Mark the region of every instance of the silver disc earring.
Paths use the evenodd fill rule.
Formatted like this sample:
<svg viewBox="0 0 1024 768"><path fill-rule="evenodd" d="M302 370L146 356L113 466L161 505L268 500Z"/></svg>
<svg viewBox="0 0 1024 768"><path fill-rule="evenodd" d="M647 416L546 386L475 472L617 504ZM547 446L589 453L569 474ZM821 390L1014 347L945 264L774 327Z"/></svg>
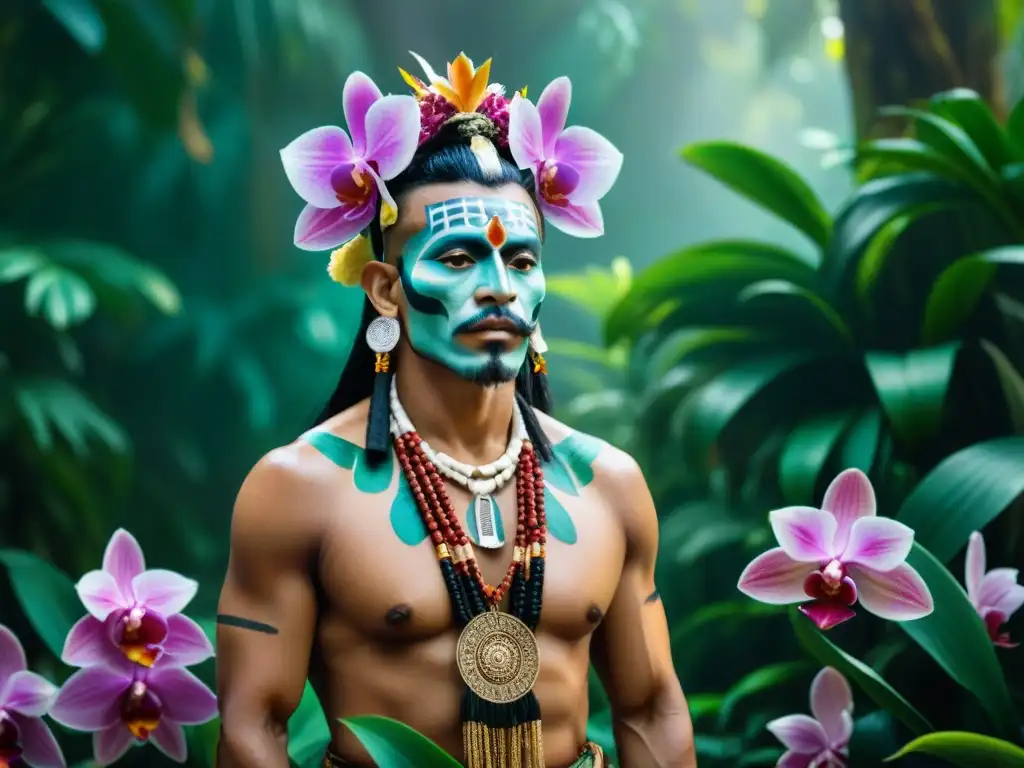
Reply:
<svg viewBox="0 0 1024 768"><path fill-rule="evenodd" d="M379 363L381 357L387 356L397 345L400 335L400 324L395 317L379 316L371 321L366 330L366 342L370 349L377 354Z"/></svg>

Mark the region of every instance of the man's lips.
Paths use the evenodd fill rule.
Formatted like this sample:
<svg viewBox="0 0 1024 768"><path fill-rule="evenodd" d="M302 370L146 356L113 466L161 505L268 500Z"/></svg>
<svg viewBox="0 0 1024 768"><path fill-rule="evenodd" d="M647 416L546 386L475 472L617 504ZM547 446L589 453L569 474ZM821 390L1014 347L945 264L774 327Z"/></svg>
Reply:
<svg viewBox="0 0 1024 768"><path fill-rule="evenodd" d="M504 318L496 318L487 318L475 324L463 331L463 333L476 333L492 331L505 332L513 335L520 336L524 335L521 328L514 321Z"/></svg>

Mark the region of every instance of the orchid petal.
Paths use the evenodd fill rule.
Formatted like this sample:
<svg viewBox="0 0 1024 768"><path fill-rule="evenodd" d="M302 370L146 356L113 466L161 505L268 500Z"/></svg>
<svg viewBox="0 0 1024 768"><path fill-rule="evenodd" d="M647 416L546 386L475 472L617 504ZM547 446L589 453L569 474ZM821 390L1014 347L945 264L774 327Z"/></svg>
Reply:
<svg viewBox="0 0 1024 768"><path fill-rule="evenodd" d="M76 590L84 606L91 615L100 620L104 620L110 613L116 610L130 607L129 600L122 593L117 584L113 575L102 570L94 570L82 576L76 586Z"/></svg>
<svg viewBox="0 0 1024 768"><path fill-rule="evenodd" d="M553 226L568 235L579 238L593 238L601 236L604 232L603 214L599 202L579 203L572 203L562 206L551 205L540 197L540 207L547 221Z"/></svg>
<svg viewBox="0 0 1024 768"><path fill-rule="evenodd" d="M175 762L184 763L187 758L187 744L183 728L178 724L165 718L150 735L150 739L159 751Z"/></svg>
<svg viewBox="0 0 1024 768"><path fill-rule="evenodd" d="M1019 570L1012 568L996 568L984 575L980 583L978 591L978 606L995 608L1009 616L1021 607L1021 603L1017 601L1015 588L1019 588L1018 582Z"/></svg>
<svg viewBox="0 0 1024 768"><path fill-rule="evenodd" d="M133 596L130 590L131 580L145 570L145 561L143 552L135 537L122 527L114 533L106 547L101 568L112 575L123 595L130 600Z"/></svg>
<svg viewBox="0 0 1024 768"><path fill-rule="evenodd" d="M110 658L117 650L109 638L104 623L91 615L87 615L74 624L66 638L61 659L67 665L77 667L84 667L102 663Z"/></svg>
<svg viewBox="0 0 1024 768"><path fill-rule="evenodd" d="M132 585L138 602L148 609L159 613L166 617L178 613L186 607L198 590L198 582L173 571L160 569L152 569L134 578Z"/></svg>
<svg viewBox="0 0 1024 768"><path fill-rule="evenodd" d="M356 156L364 156L366 147L367 127L367 115L373 104L383 98L383 94L370 77L362 72L357 71L350 74L344 85L343 94L343 108L346 121L351 136L352 150Z"/></svg>
<svg viewBox="0 0 1024 768"><path fill-rule="evenodd" d="M834 555L832 544L836 530L836 520L829 514L810 507L789 507L770 511L769 519L773 532L781 547L789 557L796 561L819 563L832 559Z"/></svg>
<svg viewBox="0 0 1024 768"><path fill-rule="evenodd" d="M776 764L775 768L811 768L812 761L816 761L817 755L813 754L804 754L793 751L786 751L780 758Z"/></svg>
<svg viewBox="0 0 1024 768"><path fill-rule="evenodd" d="M993 602L987 602L983 604L986 607L990 607L1004 614L1008 618L1019 610L1024 603L1024 586L1017 584L1012 584L1009 588L999 594Z"/></svg>
<svg viewBox="0 0 1024 768"><path fill-rule="evenodd" d="M119 720L117 723L97 732L93 736L94 759L99 766L106 766L115 763L132 747L135 741L131 733Z"/></svg>
<svg viewBox="0 0 1024 768"><path fill-rule="evenodd" d="M174 614L167 619L168 629L167 637L163 645L163 650L175 665L186 666L191 666L202 662L214 655L214 649L207 635L197 623L182 614Z"/></svg>
<svg viewBox="0 0 1024 768"><path fill-rule="evenodd" d="M876 515L876 501L874 491L870 481L864 473L857 469L847 469L834 478L826 490L821 509L835 516L837 523L837 528L834 546L837 552L841 552L845 547L854 521L863 517L870 517Z"/></svg>
<svg viewBox="0 0 1024 768"><path fill-rule="evenodd" d="M819 630L826 631L855 617L857 613L849 606L834 602L817 601L798 606L798 610L810 619Z"/></svg>
<svg viewBox="0 0 1024 768"><path fill-rule="evenodd" d="M84 731L96 731L118 723L121 698L132 682L132 673L123 668L108 666L99 666L79 670L68 679L60 690L49 714L54 720L72 729Z"/></svg>
<svg viewBox="0 0 1024 768"><path fill-rule="evenodd" d="M766 728L788 749L803 754L815 755L828 748L828 742L826 733L820 723L808 715L800 714L795 714L775 719L766 724Z"/></svg>
<svg viewBox="0 0 1024 768"><path fill-rule="evenodd" d="M978 599L979 591L985 574L986 562L986 553L983 535L976 530L970 535L965 560L965 586L969 599L976 607L980 606Z"/></svg>
<svg viewBox="0 0 1024 768"><path fill-rule="evenodd" d="M0 624L0 688L2 688L5 682L16 673L24 670L28 667L26 657L20 642L11 630Z"/></svg>
<svg viewBox="0 0 1024 768"><path fill-rule="evenodd" d="M538 100L536 106L541 121L543 142L543 156L549 158L554 156L556 143L565 128L571 103L572 89L571 82L568 77L563 76L552 81L544 90Z"/></svg>
<svg viewBox="0 0 1024 768"><path fill-rule="evenodd" d="M213 692L196 677L185 669L173 666L165 667L158 666L151 670L148 680L149 685L160 698L164 706L165 716L183 725L195 725L205 723L217 715L217 700Z"/></svg>
<svg viewBox="0 0 1024 768"><path fill-rule="evenodd" d="M300 214L296 223L294 235L294 244L300 249L312 251L321 251L333 249L350 240L362 231L374 218L376 210L376 199L372 197L366 203L356 207L343 206L330 209L321 209L308 204Z"/></svg>
<svg viewBox="0 0 1024 768"><path fill-rule="evenodd" d="M39 718L27 717L13 713L12 718L20 734L20 738L23 750L21 757L23 762L32 768L66 768L66 762L60 747L48 725Z"/></svg>
<svg viewBox="0 0 1024 768"><path fill-rule="evenodd" d="M378 173L385 179L394 178L408 167L417 149L420 131L420 114L419 107L414 97L406 95L389 95L372 104L366 116L366 146L363 159L376 162Z"/></svg>
<svg viewBox="0 0 1024 768"><path fill-rule="evenodd" d="M543 131L540 113L532 102L516 94L509 105L509 125L508 130L509 150L519 169L530 169L536 171L545 160Z"/></svg>
<svg viewBox="0 0 1024 768"><path fill-rule="evenodd" d="M14 711L27 717L41 717L47 713L58 692L57 687L41 676L26 670L15 673L7 680L0 692L0 705L6 710Z"/></svg>
<svg viewBox="0 0 1024 768"><path fill-rule="evenodd" d="M827 737L829 747L843 746L849 741L852 731L852 721L850 717L853 707L853 695L848 681L842 674L832 667L824 667L815 677L812 683L810 693L810 704L813 715L821 725Z"/></svg>
<svg viewBox="0 0 1024 768"><path fill-rule="evenodd" d="M844 563L855 563L879 572L889 571L905 561L913 545L914 533L911 528L893 519L878 517L865 517L855 520L851 528L847 544L840 559Z"/></svg>
<svg viewBox="0 0 1024 768"><path fill-rule="evenodd" d="M744 594L763 603L772 604L789 604L799 602L807 598L804 588L804 582L807 576L816 569L816 565L795 561L786 554L782 548L774 548L760 555L747 565L740 577L737 587Z"/></svg>
<svg viewBox="0 0 1024 768"><path fill-rule="evenodd" d="M286 176L297 194L308 204L327 209L338 207L340 203L330 182L332 171L339 165L353 161L353 149L349 136L343 129L335 126L324 126L305 132L279 151Z"/></svg>
<svg viewBox="0 0 1024 768"><path fill-rule="evenodd" d="M567 129L558 137L553 155L547 154L548 159L554 158L555 162L571 166L580 174L580 180L570 199L576 203L581 203L597 201L604 197L612 187L617 179L623 165L623 154L607 139L592 129L579 126L574 126Z"/></svg>
<svg viewBox="0 0 1024 768"><path fill-rule="evenodd" d="M933 609L933 600L927 585L918 573L910 566L904 563L887 572L879 572L857 565L850 565L849 573L859 589L859 602L866 610L881 618L897 621L906 621L921 618L930 614Z"/></svg>

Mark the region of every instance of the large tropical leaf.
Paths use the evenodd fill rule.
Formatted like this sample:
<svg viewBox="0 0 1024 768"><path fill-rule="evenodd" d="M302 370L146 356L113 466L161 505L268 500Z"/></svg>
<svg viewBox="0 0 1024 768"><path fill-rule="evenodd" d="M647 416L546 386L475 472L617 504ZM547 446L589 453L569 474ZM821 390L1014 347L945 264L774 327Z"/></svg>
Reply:
<svg viewBox="0 0 1024 768"><path fill-rule="evenodd" d="M779 458L779 483L785 499L789 504L811 504L815 499L815 491L820 474L842 435L849 426L855 415L853 411L847 411L825 414L806 420L794 428L787 440Z"/></svg>
<svg viewBox="0 0 1024 768"><path fill-rule="evenodd" d="M993 367L1000 384L1009 416L1016 434L1024 433L1024 379L1007 355L995 345L986 339L980 339L979 344L992 361Z"/></svg>
<svg viewBox="0 0 1024 768"><path fill-rule="evenodd" d="M548 293L558 296L586 310L599 319L603 319L618 300L628 292L632 279L633 272L631 262L624 257L616 257L608 268L589 266L581 273L558 273L546 276L546 288Z"/></svg>
<svg viewBox="0 0 1024 768"><path fill-rule="evenodd" d="M63 438L77 455L88 454L90 440L97 439L114 452L123 452L128 449L129 441L127 436L120 426L104 413L80 391L67 382L56 379L40 379L14 382L14 402L39 449L46 451L52 450L56 436Z"/></svg>
<svg viewBox="0 0 1024 768"><path fill-rule="evenodd" d="M954 335L974 312L980 299L1000 265L1015 266L1024 265L1024 246L1017 245L992 249L959 258L943 270L933 284L927 300L922 331L923 340L927 344L937 343Z"/></svg>
<svg viewBox="0 0 1024 768"><path fill-rule="evenodd" d="M963 588L935 556L915 542L906 562L922 576L930 591L934 602L933 612L926 617L900 623L900 627L937 662L950 677L976 697L1001 735L1015 739L1019 733L1014 704L993 645L979 615L969 601Z"/></svg>
<svg viewBox="0 0 1024 768"><path fill-rule="evenodd" d="M66 636L76 621L87 614L69 577L51 564L29 552L11 549L0 550L0 563L7 568L13 592L30 624L50 651L59 659L62 653Z"/></svg>
<svg viewBox="0 0 1024 768"><path fill-rule="evenodd" d="M340 719L343 724L348 727L359 740L378 768L458 768L460 763L427 738L413 729L395 720L375 715L365 715Z"/></svg>
<svg viewBox="0 0 1024 768"><path fill-rule="evenodd" d="M919 711L877 673L861 661L848 654L830 641L816 628L810 620L795 608L790 608L790 619L797 638L803 648L822 665L832 667L839 671L878 705L916 734L923 734L932 731L933 727Z"/></svg>
<svg viewBox="0 0 1024 768"><path fill-rule="evenodd" d="M609 313L606 325L606 341L610 345L625 337L635 337L649 325L651 313L668 303L679 306L690 300L717 300L730 303L742 287L759 280L779 279L810 287L815 283L815 270L798 255L774 245L753 241L716 241L685 248L654 263L635 278L630 289Z"/></svg>
<svg viewBox="0 0 1024 768"><path fill-rule="evenodd" d="M988 193L997 192L998 178L979 149L961 126L943 117L922 110L902 107L888 107L882 110L882 114L906 117L914 121L918 138L926 145L957 166L964 178L984 189Z"/></svg>
<svg viewBox="0 0 1024 768"><path fill-rule="evenodd" d="M942 563L949 562L966 544L972 531L982 530L1024 492L1024 437L1008 437L979 443L952 454L941 462L918 483L902 504L896 519L914 529L916 541Z"/></svg>
<svg viewBox="0 0 1024 768"><path fill-rule="evenodd" d="M52 264L35 271L29 278L25 290L25 309L29 315L44 318L55 330L62 330L85 321L92 315L96 305L96 296L89 284L82 277L67 269Z"/></svg>
<svg viewBox="0 0 1024 768"><path fill-rule="evenodd" d="M934 756L954 765L968 768L1024 768L1024 749L1012 743L981 734L969 732L943 731L920 736L904 746L897 752L889 757L887 761L896 760L913 754Z"/></svg>
<svg viewBox="0 0 1024 768"><path fill-rule="evenodd" d="M792 682L803 677L809 677L813 669L806 661L790 661L770 664L753 671L743 677L728 690L722 699L719 711L719 725L723 727L727 725L736 706L744 699Z"/></svg>
<svg viewBox="0 0 1024 768"><path fill-rule="evenodd" d="M1007 120L1006 131L1011 144L1015 150L1017 158L1024 160L1024 99L1020 99L1012 110Z"/></svg>
<svg viewBox="0 0 1024 768"><path fill-rule="evenodd" d="M741 302L774 301L779 310L794 307L805 310L809 309L814 321L828 330L839 342L848 344L852 342L852 336L844 320L830 303L812 290L785 280L772 279L757 282L745 287L738 297Z"/></svg>
<svg viewBox="0 0 1024 768"><path fill-rule="evenodd" d="M95 53L103 47L106 37L106 27L100 14L92 0L43 0L43 6L64 26L67 31L83 49L90 53Z"/></svg>
<svg viewBox="0 0 1024 768"><path fill-rule="evenodd" d="M984 157L990 166L997 169L1013 161L1014 155L1006 135L996 120L986 102L975 92L969 89L958 88L933 95L928 106L935 113L960 126Z"/></svg>

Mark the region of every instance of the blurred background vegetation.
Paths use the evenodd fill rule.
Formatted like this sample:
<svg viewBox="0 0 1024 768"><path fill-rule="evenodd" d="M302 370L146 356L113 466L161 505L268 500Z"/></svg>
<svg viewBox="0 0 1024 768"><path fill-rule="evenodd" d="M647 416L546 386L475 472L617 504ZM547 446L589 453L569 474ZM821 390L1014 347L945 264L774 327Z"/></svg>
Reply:
<svg viewBox="0 0 1024 768"><path fill-rule="evenodd" d="M366 70L386 91L405 92L395 65L410 66L410 48L437 65L463 50L477 61L494 55L496 81L533 90L566 73L574 82L573 122L593 126L627 156L622 176L605 203L607 236L592 242L550 234L551 293L545 312L552 381L562 419L631 451L644 467L662 516L661 590L671 622L675 663L694 712L701 767L771 764L781 751L762 727L771 717L807 710L807 685L819 665L806 659L783 611L741 600L734 587L742 566L771 543L764 512L785 503L815 503L837 469L855 465L872 474L886 514L895 514L914 486L949 455L982 441L1004 440L940 488L948 496L965 476L1020 473L1024 450L1012 437L1024 429L1024 285L1011 267L1024 261L1024 110L1011 111L1024 91L1024 0L527 0L505 5L459 0L5 0L0 11L0 548L33 551L73 577L98 566L106 540L119 525L137 535L152 565L180 570L203 584L189 614L212 617L226 560L230 509L241 479L261 454L303 432L337 380L358 319L359 293L328 281L325 260L292 247L292 227L300 205L281 171L277 150L307 128L341 121L341 83L353 69ZM865 619L834 633L913 701L937 726L986 730L976 706L898 631ZM0 620L23 638L35 668L59 681L68 674L34 634L5 582L0 585ZM1012 507L988 536L990 562L1022 561L1020 514ZM607 739L608 712L598 687L593 695L593 733ZM878 713L863 726L904 742L896 724ZM207 726L189 764L210 765ZM88 755L88 739L61 736L76 759ZM146 749L125 762L157 766L163 758ZM1006 672L1018 699L1024 666L1017 662ZM956 547L940 557L960 579ZM882 111L893 105L923 108L922 115Z"/></svg>

